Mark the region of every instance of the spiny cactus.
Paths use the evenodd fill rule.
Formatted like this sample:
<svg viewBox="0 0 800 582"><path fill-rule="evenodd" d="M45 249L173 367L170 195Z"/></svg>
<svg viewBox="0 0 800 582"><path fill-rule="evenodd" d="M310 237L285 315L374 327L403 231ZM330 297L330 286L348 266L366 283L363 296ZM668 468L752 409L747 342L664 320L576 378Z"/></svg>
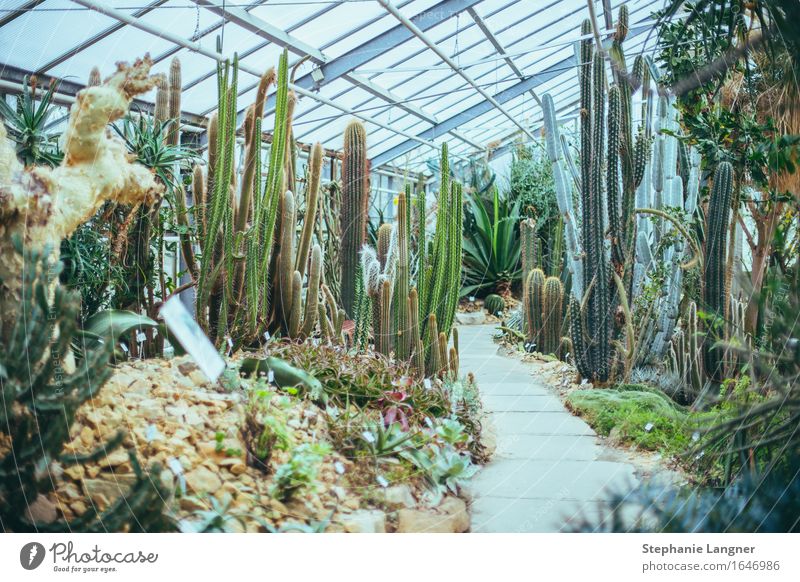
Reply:
<svg viewBox="0 0 800 582"><path fill-rule="evenodd" d="M263 75L257 91L255 104L247 112L245 127L245 162L241 183L236 185L235 167L238 58L218 66L219 106L209 121L209 142L208 173L204 180L202 171L196 167L192 176L202 260L193 272L197 273L197 321L215 344L222 345L228 335L237 344L252 343L269 324L270 294L287 302L273 307L273 311L285 313L286 318L278 317L282 329L288 333L292 306L291 293L294 282L294 253L291 264L281 264L288 273L282 281L269 270L278 266L277 256L272 257L279 209L284 198L284 171L293 97L288 90L288 54L285 50L280 58L277 75L272 68ZM277 80L275 123L266 180L262 181L261 152L261 122L267 89ZM238 204L235 203L237 186L239 190ZM293 243L294 227L290 227Z"/></svg>
<svg viewBox="0 0 800 582"><path fill-rule="evenodd" d="M541 348L542 321L543 315L543 297L545 280L546 278L544 272L537 268L532 270L526 282L523 298L528 342L538 349Z"/></svg>
<svg viewBox="0 0 800 582"><path fill-rule="evenodd" d="M695 302L690 302L687 310L682 319L681 328L673 337L671 342L668 362L671 371L681 379L683 386L683 391L689 404L693 402L700 394L704 386L703 360L701 347L702 343L702 333L698 325L697 308Z"/></svg>
<svg viewBox="0 0 800 582"><path fill-rule="evenodd" d="M563 286L559 278L555 277L548 277L545 281L543 291L543 301L542 306L543 312L541 338L541 352L547 354L553 354L558 355L561 342L561 330L563 322Z"/></svg>
<svg viewBox="0 0 800 582"><path fill-rule="evenodd" d="M365 240L369 195L369 173L367 155L367 141L366 130L360 121L354 120L349 123L344 132L343 163L343 183L341 212L342 246L340 259L342 272L341 281L341 296L342 306L347 314L352 314L355 295L355 277L358 254Z"/></svg>
<svg viewBox="0 0 800 582"><path fill-rule="evenodd" d="M51 282L57 280L59 268L48 262L49 251L23 250L21 239L16 239L14 245L21 258L22 299L13 326L6 329L0 319L0 342L4 347L0 356L0 394L4 403L0 410L0 424L8 438L0 456L0 520L7 532L72 532L171 531L176 527L163 512L170 493L159 478L161 468L155 464L145 474L133 453L128 456L136 477L130 488L100 515L94 506L74 521L37 522L26 508L53 490L56 484L51 468L53 464L72 465L104 458L123 443L123 431L91 454L81 457L63 452L77 411L82 405L96 396L113 371L108 364L115 342L107 337L100 347L85 349L77 365L69 366L66 362L72 341L81 341L76 325L80 304L80 297Z"/></svg>
<svg viewBox="0 0 800 582"><path fill-rule="evenodd" d="M484 300L484 305L486 309L489 313L493 315L497 315L503 312L506 308L505 301L500 295L494 294L489 294Z"/></svg>
<svg viewBox="0 0 800 582"><path fill-rule="evenodd" d="M704 296L705 306L708 311L709 319L704 348L704 358L706 371L713 380L719 382L723 379L724 371L722 349L713 347L713 343L723 338L722 332L727 314L728 300L726 284L726 260L732 192L732 182L733 168L729 162L721 162L716 169L707 214L704 285Z"/></svg>
<svg viewBox="0 0 800 582"><path fill-rule="evenodd" d="M410 325L408 303L410 291L410 263L408 203L411 192L410 184L404 192L399 194L398 199L397 224L395 248L397 259L395 270L394 303L393 329L394 333L396 357L407 361L411 356L414 348L410 334Z"/></svg>
<svg viewBox="0 0 800 582"><path fill-rule="evenodd" d="M171 145L177 145L179 141L181 114L181 94L182 90L181 71L181 65L180 60L174 56L170 64L170 69L168 87L169 87L168 106L169 117L171 123L167 137L167 142Z"/></svg>

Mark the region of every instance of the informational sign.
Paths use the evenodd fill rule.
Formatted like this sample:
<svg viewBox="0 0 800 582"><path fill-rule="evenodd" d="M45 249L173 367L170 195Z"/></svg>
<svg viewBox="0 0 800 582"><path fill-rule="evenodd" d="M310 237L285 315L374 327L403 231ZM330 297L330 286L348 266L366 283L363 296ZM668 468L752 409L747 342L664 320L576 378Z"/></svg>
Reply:
<svg viewBox="0 0 800 582"><path fill-rule="evenodd" d="M160 313L169 329L186 351L193 359L203 373L213 384L226 368L225 362L214 346L188 312L178 296L174 296L162 305Z"/></svg>

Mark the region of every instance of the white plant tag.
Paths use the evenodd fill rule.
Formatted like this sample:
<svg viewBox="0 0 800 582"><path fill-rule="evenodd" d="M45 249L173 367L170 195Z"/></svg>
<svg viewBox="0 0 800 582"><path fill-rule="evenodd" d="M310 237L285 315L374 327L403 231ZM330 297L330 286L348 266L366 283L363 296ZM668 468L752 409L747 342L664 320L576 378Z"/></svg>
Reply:
<svg viewBox="0 0 800 582"><path fill-rule="evenodd" d="M376 480L379 485L384 488L388 487L389 484L385 477L382 476L382 475L378 475L380 476L377 476Z"/></svg>
<svg viewBox="0 0 800 582"><path fill-rule="evenodd" d="M345 468L343 464L338 461L334 463L334 468L337 474L342 475L345 473Z"/></svg>
<svg viewBox="0 0 800 582"><path fill-rule="evenodd" d="M171 457L166 461L169 467L173 474L177 476L183 474L183 468L180 462L175 457Z"/></svg>
<svg viewBox="0 0 800 582"><path fill-rule="evenodd" d="M265 331L263 335L265 341L269 341L271 336L270 335L268 331Z"/></svg>
<svg viewBox="0 0 800 582"><path fill-rule="evenodd" d="M127 355L129 352L128 346L124 343L124 342L120 342L120 346L124 353L125 352Z"/></svg>
<svg viewBox="0 0 800 582"><path fill-rule="evenodd" d="M142 331L138 331L136 335L137 344L138 343L143 343L147 338L146 334Z"/></svg>
<svg viewBox="0 0 800 582"><path fill-rule="evenodd" d="M429 378L425 378L423 381L423 384L426 389L429 390L432 388L431 382Z"/></svg>
<svg viewBox="0 0 800 582"><path fill-rule="evenodd" d="M164 319L167 326L211 383L216 382L225 369L225 362L213 345L186 309L179 297L175 296L164 303L160 310L160 314Z"/></svg>
<svg viewBox="0 0 800 582"><path fill-rule="evenodd" d="M651 432L654 427L653 423L649 422L645 425L644 430L647 432Z"/></svg>
<svg viewBox="0 0 800 582"><path fill-rule="evenodd" d="M268 369L267 379L269 383L273 383L274 381L274 372L271 368L269 371Z"/></svg>

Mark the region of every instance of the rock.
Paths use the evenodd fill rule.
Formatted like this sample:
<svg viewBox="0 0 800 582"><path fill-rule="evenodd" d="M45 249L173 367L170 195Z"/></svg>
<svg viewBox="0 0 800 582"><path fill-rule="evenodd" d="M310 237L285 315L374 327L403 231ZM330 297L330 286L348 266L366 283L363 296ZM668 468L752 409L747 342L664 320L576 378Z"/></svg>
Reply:
<svg viewBox="0 0 800 582"><path fill-rule="evenodd" d="M86 495L99 505L105 507L121 496L127 495L131 486L135 483L136 477L133 475L116 475L110 479L85 479L82 481Z"/></svg>
<svg viewBox="0 0 800 582"><path fill-rule="evenodd" d="M188 487L198 494L204 493L213 494L223 485L220 477L204 466L200 466L185 475L186 482Z"/></svg>
<svg viewBox="0 0 800 582"><path fill-rule="evenodd" d="M129 461L129 456L127 451L123 448L119 447L100 459L100 464L104 467L110 467L108 468L118 467Z"/></svg>
<svg viewBox="0 0 800 582"><path fill-rule="evenodd" d="M385 501L388 507L393 509L400 508L412 508L416 506L416 501L414 498L408 485L395 485L385 490Z"/></svg>
<svg viewBox="0 0 800 582"><path fill-rule="evenodd" d="M48 523L55 522L58 517L56 507L48 498L41 494L39 494L34 502L30 504L27 510L28 518L31 522Z"/></svg>
<svg viewBox="0 0 800 582"><path fill-rule="evenodd" d="M455 317L458 324L463 325L479 325L485 323L486 319L485 313L482 311L477 311L468 313L464 312L457 312Z"/></svg>
<svg viewBox="0 0 800 582"><path fill-rule="evenodd" d="M452 519L454 533L461 533L467 531L470 527L470 518L466 504L462 499L452 496L447 496L438 507L437 510L446 514Z"/></svg>
<svg viewBox="0 0 800 582"><path fill-rule="evenodd" d="M218 464L222 467L226 467L232 474L236 475L240 475L246 472L247 467L244 461L240 458L227 458L222 460Z"/></svg>
<svg viewBox="0 0 800 582"><path fill-rule="evenodd" d="M385 513L379 510L358 510L342 518L342 524L346 532L353 533L385 533L386 529L386 517Z"/></svg>
<svg viewBox="0 0 800 582"><path fill-rule="evenodd" d="M79 480L83 478L85 473L85 467L81 464L75 464L65 468L64 472L67 476L74 480Z"/></svg>
<svg viewBox="0 0 800 582"><path fill-rule="evenodd" d="M191 512L204 510L207 509L206 505L201 502L198 498L191 496L185 496L180 498L179 502L179 506L182 510Z"/></svg>
<svg viewBox="0 0 800 582"><path fill-rule="evenodd" d="M458 524L452 515L444 515L427 511L408 509L403 509L398 512L398 527L397 531L400 533L457 533L456 527Z"/></svg>
<svg viewBox="0 0 800 582"><path fill-rule="evenodd" d="M84 445L89 446L93 444L94 440L94 433L92 429L87 426L83 426L79 434L79 436L81 441Z"/></svg>

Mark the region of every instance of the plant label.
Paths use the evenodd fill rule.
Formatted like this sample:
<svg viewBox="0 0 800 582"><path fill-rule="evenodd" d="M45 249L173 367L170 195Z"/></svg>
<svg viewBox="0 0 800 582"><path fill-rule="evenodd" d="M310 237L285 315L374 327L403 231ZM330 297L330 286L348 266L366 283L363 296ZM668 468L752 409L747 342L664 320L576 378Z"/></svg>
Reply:
<svg viewBox="0 0 800 582"><path fill-rule="evenodd" d="M226 367L223 359L210 341L185 307L178 296L174 296L162 305L160 312L167 326L186 351L192 358L210 382L215 383Z"/></svg>

